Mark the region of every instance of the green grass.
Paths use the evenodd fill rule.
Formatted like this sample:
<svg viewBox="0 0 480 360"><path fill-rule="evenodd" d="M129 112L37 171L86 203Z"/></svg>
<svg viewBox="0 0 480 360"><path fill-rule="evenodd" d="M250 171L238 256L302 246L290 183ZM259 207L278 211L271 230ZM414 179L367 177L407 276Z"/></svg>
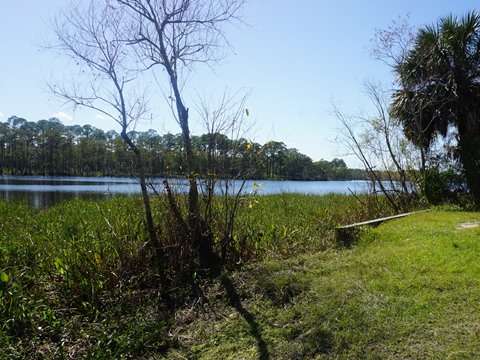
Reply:
<svg viewBox="0 0 480 360"><path fill-rule="evenodd" d="M47 210L32 209L22 204L0 203L0 358L21 359L36 353L38 358L68 358L74 352L77 358L134 358L143 354L161 353L182 343L181 339L170 335L176 314L161 301L166 290L177 296L176 303L182 305L191 300L184 293L185 284L173 283L173 288L163 290L160 286L162 277L168 276L152 263L143 249L147 238L143 222L142 204L140 199L119 197L103 202L83 201L65 202ZM234 240L246 249L238 264L268 258L290 257L294 254L307 253L334 247L333 228L348 219L369 217L368 211L386 210L379 202L365 207L352 197L338 195L316 196L285 194L275 196L247 197L242 201L235 225ZM155 220L161 229L171 228L170 218L158 202L154 202ZM202 279L188 279L189 283L195 283L197 296L203 292ZM220 214L225 203L217 202L216 207Z"/></svg>
<svg viewBox="0 0 480 360"><path fill-rule="evenodd" d="M332 251L281 261L266 262L230 277L238 302L232 301L225 286L218 284L210 289L214 297L209 307L214 311L200 312L195 320L181 332L180 337L187 340L181 349L171 351L167 358L228 359L406 359L475 359L480 355L480 227L460 229L462 223L480 223L480 215L475 213L430 212L416 215L387 223L366 233L358 245L349 250Z"/></svg>
<svg viewBox="0 0 480 360"><path fill-rule="evenodd" d="M173 308L167 308L162 300L159 278L164 275L146 259L142 249L147 236L142 226L142 204L137 198L116 198L103 202L69 201L47 210L30 209L20 204L0 203L0 359L136 358L199 359L463 359L471 359L480 355L480 241L480 228L461 228L460 223L480 224L480 213L432 211L385 223L379 227L364 231L354 246L348 249L336 248L333 236L335 226L389 214L383 205L364 198L362 205L353 197L336 195L320 196L285 194L244 199L236 223L236 241L249 243L252 250L240 272L227 272L215 279L194 279L196 297L186 297ZM165 215L160 208L155 208L156 219L162 227Z"/></svg>

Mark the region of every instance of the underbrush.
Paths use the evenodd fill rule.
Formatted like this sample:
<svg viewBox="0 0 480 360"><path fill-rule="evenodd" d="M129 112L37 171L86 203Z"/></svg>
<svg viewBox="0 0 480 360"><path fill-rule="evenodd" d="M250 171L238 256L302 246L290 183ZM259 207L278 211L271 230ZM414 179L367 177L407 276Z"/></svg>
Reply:
<svg viewBox="0 0 480 360"><path fill-rule="evenodd" d="M205 297L204 280L196 273L185 272L188 277L182 276L181 245L168 238L172 228L168 215L159 201L154 211L167 255L171 248L170 268L156 261L146 242L148 238L143 221L142 201L134 197L117 197L104 202L82 201L65 202L47 210L32 209L20 204L0 203L0 302L0 358L10 359L39 358L135 358L150 354L157 354L179 347L178 337L172 336L171 327L176 311L187 303L194 303ZM342 195L313 196L290 194L247 197L242 200L235 220L233 242L239 254L230 268L261 259L285 257L335 248L334 226L389 214L388 209L381 201ZM301 282L291 288L287 287L279 293L275 290L287 278L271 285L272 291L266 290L266 295L280 303L293 299L303 286ZM221 214L226 203L220 200L216 205ZM165 278L169 279L170 288L165 288ZM221 233L220 229L213 229L213 234ZM214 238L215 243L219 245L221 238Z"/></svg>

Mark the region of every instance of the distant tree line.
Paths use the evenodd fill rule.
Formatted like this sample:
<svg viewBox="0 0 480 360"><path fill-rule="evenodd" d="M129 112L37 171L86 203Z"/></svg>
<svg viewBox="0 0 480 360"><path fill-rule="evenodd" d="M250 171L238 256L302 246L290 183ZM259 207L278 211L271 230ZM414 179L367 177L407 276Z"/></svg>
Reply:
<svg viewBox="0 0 480 360"><path fill-rule="evenodd" d="M119 176L130 176L133 172L131 155L119 133L113 130L105 131L90 125L65 125L56 118L33 122L13 115L5 122L0 122L0 174L5 175ZM321 180L342 180L365 179L364 170L349 169L342 159L324 160L316 161L294 149L288 148L283 142L269 141L263 145L243 139L230 140L225 134L216 133L192 136L192 142L201 175L206 175L212 161L217 164L216 168L223 170L214 175L234 177L242 167L253 167L250 177L258 179ZM133 131L129 133L141 150L145 160L147 175L155 177L186 176L184 150L184 140L182 134L158 134L154 129L143 132Z"/></svg>

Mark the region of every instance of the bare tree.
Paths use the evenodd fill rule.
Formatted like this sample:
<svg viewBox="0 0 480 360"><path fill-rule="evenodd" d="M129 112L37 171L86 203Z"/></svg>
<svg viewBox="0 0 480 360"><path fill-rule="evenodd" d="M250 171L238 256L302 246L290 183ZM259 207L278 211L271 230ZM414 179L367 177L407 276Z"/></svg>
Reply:
<svg viewBox="0 0 480 360"><path fill-rule="evenodd" d="M198 249L201 262L213 262L213 258L211 238L209 229L204 228L206 224L201 220L199 200L196 163L191 140L189 120L189 111L182 94L182 89L185 79L183 75L197 63L211 65L221 58L227 43L222 25L238 20L238 13L246 0L116 0L134 21L130 38L130 44L135 46L137 54L148 68L159 66L165 71L172 94L171 98L177 121L181 129L184 139L186 158L189 175L189 209L188 222L189 236L194 246Z"/></svg>
<svg viewBox="0 0 480 360"><path fill-rule="evenodd" d="M138 91L140 87L138 79L141 73L131 57L126 38L130 31L129 23L125 13L114 7L107 2L101 3L92 0L85 5L73 4L55 18L52 23L52 27L57 39L49 48L68 58L76 68L72 75L61 81L53 81L47 85L50 91L57 96L75 107L83 107L95 110L118 123L121 128L121 137L133 152L135 156L148 229L151 241L159 256L163 255L158 239L152 215L145 177L145 169L141 151L129 136L127 131L148 112L146 90Z"/></svg>
<svg viewBox="0 0 480 360"><path fill-rule="evenodd" d="M418 193L426 200L426 169L432 154L427 145L431 137L431 126L425 123L429 117L428 111L436 100L432 99L411 98L407 95L412 93L402 77L398 76L394 83L400 86L403 96L399 96L400 91L369 81L365 82L365 91L376 112L373 116L353 116L354 122L334 105L334 113L342 126L341 131L343 142L362 162L372 181L386 197L391 207L397 211L407 210ZM409 24L407 17L392 21L386 29L376 29L370 50L373 58L386 64L396 74L404 65L416 40L416 29ZM408 123L398 120L402 117L410 119ZM440 107L443 105L439 102L434 103ZM392 102L394 98L401 99Z"/></svg>
<svg viewBox="0 0 480 360"><path fill-rule="evenodd" d="M252 176L257 166L253 157L246 156L248 152L253 150L249 141L245 139L252 128L252 124L247 124L246 120L249 116L249 112L245 105L250 93L241 94L241 92L231 95L225 91L216 103L213 99L200 98L195 107L206 131L206 144L207 161L206 174L203 181L202 191L204 200L204 220L211 226L219 229L220 247L220 256L222 260L232 260L237 263L241 254L245 249L245 244L234 244L234 235L235 217L241 204L248 196L244 192L246 180ZM216 192L221 192L222 207L214 207L214 197Z"/></svg>
<svg viewBox="0 0 480 360"><path fill-rule="evenodd" d="M403 130L399 123L389 116L388 107L388 91L383 91L376 85L372 83L365 83L366 91L375 109L375 115L353 116L344 114L337 106L333 104L333 113L341 125L339 129L339 142L343 144L349 153L356 156L362 163L370 179L374 193L378 190L384 195L390 207L396 212L408 210L414 197L415 188L411 185L412 174L418 166L415 155L416 150L403 134Z"/></svg>
<svg viewBox="0 0 480 360"><path fill-rule="evenodd" d="M207 193L211 193L214 187L214 183L220 179L235 179L248 177L247 170L243 168L236 168L236 174L232 173L235 161L244 149L239 149L246 144L240 144L239 140L247 136L253 125L247 125L245 119L249 116L249 112L246 108L246 102L250 93L241 94L237 93L231 96L225 91L222 96L216 102L211 96L208 100L202 96L195 104L195 109L202 125L206 132L204 132L208 138L205 150L207 155L207 174L211 174L211 181L206 184ZM217 158L222 150L227 158L217 164ZM226 146L229 149L218 149ZM228 144L219 144L224 141ZM221 168L218 164L222 164Z"/></svg>

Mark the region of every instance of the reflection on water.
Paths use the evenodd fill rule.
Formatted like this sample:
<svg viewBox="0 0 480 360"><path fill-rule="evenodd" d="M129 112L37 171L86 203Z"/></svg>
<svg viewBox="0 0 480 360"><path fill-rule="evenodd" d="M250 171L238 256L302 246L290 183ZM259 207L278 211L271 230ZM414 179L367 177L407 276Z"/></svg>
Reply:
<svg viewBox="0 0 480 360"><path fill-rule="evenodd" d="M13 202L24 202L34 207L45 208L66 200L80 199L103 200L118 194L129 195L134 194L138 192L138 184L134 179L126 178L62 177L20 176L0 176L0 198Z"/></svg>
<svg viewBox="0 0 480 360"><path fill-rule="evenodd" d="M0 176L0 199L15 202L25 202L31 206L45 208L60 202L73 199L83 199L102 200L118 195L131 195L139 193L139 185L135 179L127 178L92 177L53 177L31 176ZM245 193L256 191L262 195L289 192L321 195L328 193L365 193L368 189L368 181L328 181L324 182L314 181L272 181L263 180L255 182L247 180L243 186L241 181L229 182L229 193L235 193L241 189ZM187 182L179 179L170 179L171 186L177 192L187 191ZM223 193L225 189L225 181L218 181L217 188L217 193ZM157 187L162 181L156 181Z"/></svg>
<svg viewBox="0 0 480 360"><path fill-rule="evenodd" d="M63 192L45 191L36 192L32 191L18 191L0 190L0 197L11 202L21 202L29 204L31 206L39 208L45 208L64 201L75 199L84 199L101 200L109 198L108 194L96 193Z"/></svg>

